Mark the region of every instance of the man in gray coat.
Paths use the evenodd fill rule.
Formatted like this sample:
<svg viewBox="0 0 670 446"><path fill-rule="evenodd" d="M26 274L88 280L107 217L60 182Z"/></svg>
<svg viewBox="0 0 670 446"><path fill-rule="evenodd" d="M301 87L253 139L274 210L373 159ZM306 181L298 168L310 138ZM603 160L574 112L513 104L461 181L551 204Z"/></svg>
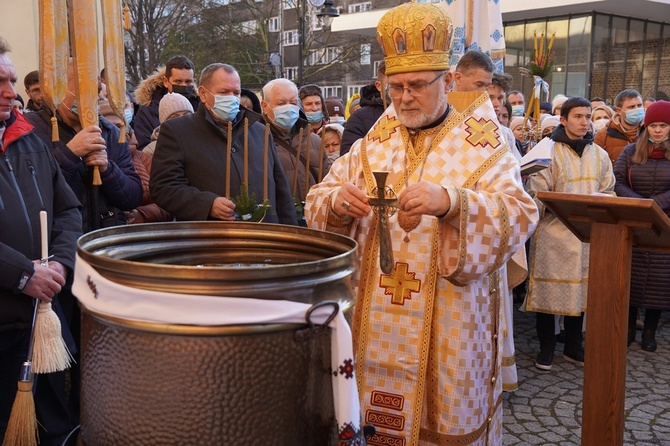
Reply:
<svg viewBox="0 0 670 446"><path fill-rule="evenodd" d="M262 201L264 194L264 178L267 178L267 197L272 208L265 218L265 222L297 225L297 216L288 184L273 142L269 137L267 171L263 171L264 139L264 129L261 116L240 106L241 83L238 73L231 65L215 63L206 67L201 74L198 91L202 105L195 113L172 119L162 124L153 160L150 182L151 196L155 203L175 216L177 220L189 221L200 220L236 220L235 205L231 199L239 195L244 176L244 119L248 117L248 190L255 195L258 202ZM226 168L228 122L232 123L232 134L230 168ZM226 196L226 184L230 184L229 196ZM226 172L230 172L230 180L226 179Z"/></svg>
<svg viewBox="0 0 670 446"><path fill-rule="evenodd" d="M263 99L261 103L264 118L271 126L271 130L284 171L291 186L291 192L304 202L307 191L305 187L305 167L309 159L309 188L318 182L328 173L331 162L326 158L325 150L321 153L321 139L311 132L307 132L308 123L306 117L300 108L299 92L295 84L289 80L280 78L268 82L263 88ZM297 162L298 150L300 150L300 161ZM300 141L300 132L303 128L303 137ZM297 166L297 178L295 175Z"/></svg>

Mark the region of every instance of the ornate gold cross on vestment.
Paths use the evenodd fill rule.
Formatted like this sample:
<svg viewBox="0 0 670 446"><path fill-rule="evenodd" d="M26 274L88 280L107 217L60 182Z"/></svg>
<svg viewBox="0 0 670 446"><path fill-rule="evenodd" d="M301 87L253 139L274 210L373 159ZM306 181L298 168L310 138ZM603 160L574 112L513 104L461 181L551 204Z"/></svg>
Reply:
<svg viewBox="0 0 670 446"><path fill-rule="evenodd" d="M385 294L393 296L390 303L398 305L404 305L405 300L411 300L411 293L421 291L421 281L415 278L415 272L409 272L409 265L406 263L398 262L390 273L380 277L380 286L385 288Z"/></svg>
<svg viewBox="0 0 670 446"><path fill-rule="evenodd" d="M373 173L377 186L373 192L373 195L376 191L376 197L370 197L370 205L373 209L373 212L379 216L380 255L380 268L385 274L389 274L393 267L393 252L391 244L390 230L388 226L388 218L395 214L397 199L392 189L386 187L386 180L389 172L376 171L371 173Z"/></svg>

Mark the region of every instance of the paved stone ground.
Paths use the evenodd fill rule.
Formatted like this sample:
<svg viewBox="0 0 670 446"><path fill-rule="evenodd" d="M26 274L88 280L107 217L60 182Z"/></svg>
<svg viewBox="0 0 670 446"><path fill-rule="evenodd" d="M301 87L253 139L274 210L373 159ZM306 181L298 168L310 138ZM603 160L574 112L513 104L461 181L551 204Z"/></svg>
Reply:
<svg viewBox="0 0 670 446"><path fill-rule="evenodd" d="M516 392L504 394L504 445L526 446L531 445L581 445L581 425L583 369L562 359L562 344L558 343L552 370L548 372L535 369L534 364L539 347L535 331L535 314L515 311L514 316L516 357L519 379L519 388ZM637 332L637 342L628 348L625 412L624 444L637 446L670 445L670 312L663 312L657 334L658 350L653 353L642 351L639 343L641 332Z"/></svg>

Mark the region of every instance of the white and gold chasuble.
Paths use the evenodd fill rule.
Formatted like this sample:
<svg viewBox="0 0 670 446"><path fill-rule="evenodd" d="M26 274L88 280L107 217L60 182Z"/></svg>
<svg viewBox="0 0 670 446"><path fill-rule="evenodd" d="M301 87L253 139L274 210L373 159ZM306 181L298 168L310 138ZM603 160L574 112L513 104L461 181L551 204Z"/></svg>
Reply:
<svg viewBox="0 0 670 446"><path fill-rule="evenodd" d="M323 182L314 186L307 197L305 212L309 226L350 235L359 242L361 264L351 280L357 295L353 327L355 359L363 422L373 424L377 430L368 445L469 444L502 444L502 417L500 372L502 347L498 340L502 332L499 270L513 253L523 245L537 222L537 208L521 185L518 164L501 135L495 114L486 94L466 95L467 101L452 108L446 120L435 128L423 130L412 136L398 120L393 106L389 107L365 137L354 145L350 153L337 160ZM398 212L388 219L395 265L388 275L379 269L379 219L375 214L356 220L339 218L331 209L331 199L343 182L353 182L371 197L375 184L371 171L389 171L388 184L398 194L408 186L422 180L454 188L458 198L445 219L424 215L416 228L407 233L398 225ZM449 95L450 104L456 102L454 94Z"/></svg>
<svg viewBox="0 0 670 446"><path fill-rule="evenodd" d="M579 316L581 312L586 311L587 303L589 244L583 243L561 222L552 213L548 212L541 200L536 200L541 215L541 219L531 241L529 283L528 293L522 309L560 315ZM552 160L549 167L531 176L528 185L529 191L533 197L540 191L550 191L590 195L599 193L614 195L615 178L613 174L612 164L606 151L594 144L589 144L584 150L581 158L568 146L562 143L553 143Z"/></svg>

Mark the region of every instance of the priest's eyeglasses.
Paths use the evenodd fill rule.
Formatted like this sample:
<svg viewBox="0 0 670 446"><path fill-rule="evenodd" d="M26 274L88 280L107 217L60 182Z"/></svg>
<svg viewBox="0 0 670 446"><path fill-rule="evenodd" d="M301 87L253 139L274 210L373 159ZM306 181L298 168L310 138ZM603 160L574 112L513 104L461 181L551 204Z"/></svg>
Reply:
<svg viewBox="0 0 670 446"><path fill-rule="evenodd" d="M417 97L421 95L425 92L428 87L434 83L444 75L444 72L441 72L436 78L431 81L426 83L413 84L407 87L401 85L395 84L386 84L386 90L387 94L393 99L397 99L401 98L405 90L413 97Z"/></svg>

